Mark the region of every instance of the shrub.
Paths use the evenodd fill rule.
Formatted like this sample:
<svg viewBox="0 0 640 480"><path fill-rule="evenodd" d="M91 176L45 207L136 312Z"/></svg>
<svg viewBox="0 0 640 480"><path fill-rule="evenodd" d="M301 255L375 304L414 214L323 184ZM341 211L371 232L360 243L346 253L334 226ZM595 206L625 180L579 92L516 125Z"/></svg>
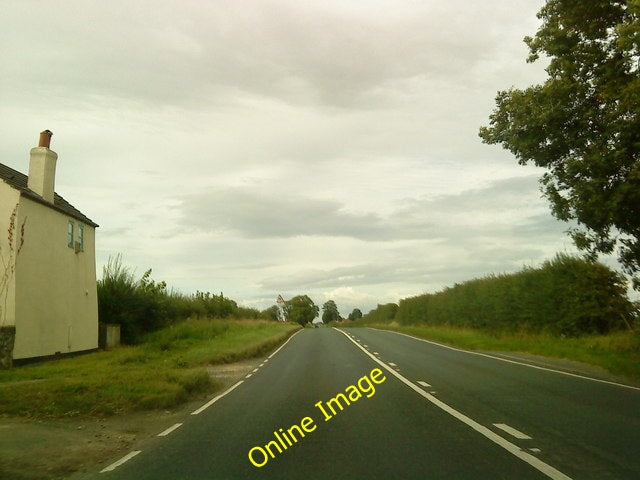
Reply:
<svg viewBox="0 0 640 480"><path fill-rule="evenodd" d="M384 304L385 305L378 304L376 309L372 310L362 317L363 321L371 323L384 322L388 322L393 321L395 317L398 310L398 305L394 303Z"/></svg>
<svg viewBox="0 0 640 480"><path fill-rule="evenodd" d="M627 328L634 322L634 305L626 298L626 282L623 277L602 264L566 255L557 255L553 260L545 262L540 268L526 268L519 273L507 275L494 275L457 284L438 293L422 295L401 300L394 316L390 316L391 309L386 306L379 306L363 318L372 321L387 321L394 320L404 324L415 324L422 323L486 329L496 331L518 331L547 332L555 335L574 336L609 332Z"/></svg>
<svg viewBox="0 0 640 480"><path fill-rule="evenodd" d="M239 307L236 302L223 296L199 291L192 295L185 295L175 291L168 292L166 282L155 282L151 277L152 269L147 270L139 280L135 279L131 270L123 265L121 255L110 258L103 270L103 277L97 283L99 315L99 322L121 324L121 341L126 344L138 343L144 334L157 330L177 320L190 317L217 318L229 318L258 319L262 312L251 308Z"/></svg>

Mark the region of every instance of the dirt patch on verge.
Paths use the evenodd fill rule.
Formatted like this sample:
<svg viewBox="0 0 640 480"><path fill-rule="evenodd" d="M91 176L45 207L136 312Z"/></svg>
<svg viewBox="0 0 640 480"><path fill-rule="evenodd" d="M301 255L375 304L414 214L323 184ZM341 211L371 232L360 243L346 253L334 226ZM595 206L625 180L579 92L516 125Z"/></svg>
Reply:
<svg viewBox="0 0 640 480"><path fill-rule="evenodd" d="M132 450L149 438L158 434L182 419L206 400L204 398L174 410L144 412L94 419L30 420L6 417L0 418L0 478L15 480L50 480L92 478L98 472ZM262 362L262 357L235 363L207 367L212 378L223 385L222 391L244 377Z"/></svg>

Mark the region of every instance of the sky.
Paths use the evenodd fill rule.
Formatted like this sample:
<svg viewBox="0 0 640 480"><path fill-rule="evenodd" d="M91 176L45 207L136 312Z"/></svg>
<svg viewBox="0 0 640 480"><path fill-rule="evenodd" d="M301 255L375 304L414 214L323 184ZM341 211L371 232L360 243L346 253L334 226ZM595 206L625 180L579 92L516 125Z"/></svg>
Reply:
<svg viewBox="0 0 640 480"><path fill-rule="evenodd" d="M318 306L332 298L344 317L357 307L363 311L485 275L516 272L524 266L537 266L559 252L575 253L566 225L554 219L537 183L544 170L518 164L513 155L497 146L482 145L477 130L488 123L497 91L540 83L546 78L544 61L528 64L524 35L534 35L541 22L535 17L544 0L322 0L155 0L65 1L1 0L0 31L0 163L28 173L29 152L43 129L53 130L51 149L57 152L56 191L98 224L96 249L97 273L116 254L139 276L152 267L152 277L187 295L198 290L222 293L244 306L265 309L279 296L309 295Z"/></svg>

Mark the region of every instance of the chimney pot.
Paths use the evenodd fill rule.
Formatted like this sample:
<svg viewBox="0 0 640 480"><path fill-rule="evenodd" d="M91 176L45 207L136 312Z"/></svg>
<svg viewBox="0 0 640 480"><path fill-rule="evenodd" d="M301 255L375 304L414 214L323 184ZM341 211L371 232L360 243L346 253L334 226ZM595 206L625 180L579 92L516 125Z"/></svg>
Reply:
<svg viewBox="0 0 640 480"><path fill-rule="evenodd" d="M51 136L54 134L49 130L48 129L41 132L40 131L39 143L39 147L43 147L48 148L50 147Z"/></svg>
<svg viewBox="0 0 640 480"><path fill-rule="evenodd" d="M50 203L54 203L55 197L54 189L55 185L55 173L57 158L57 154L49 148L52 131L46 130L40 133L39 147L33 147L30 151L30 156L28 182L27 187Z"/></svg>

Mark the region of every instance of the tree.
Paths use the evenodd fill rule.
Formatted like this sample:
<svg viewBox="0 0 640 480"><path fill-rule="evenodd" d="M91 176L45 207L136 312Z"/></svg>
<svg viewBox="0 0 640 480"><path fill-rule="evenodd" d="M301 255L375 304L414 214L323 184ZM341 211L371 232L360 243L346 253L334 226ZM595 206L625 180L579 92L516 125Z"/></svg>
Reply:
<svg viewBox="0 0 640 480"><path fill-rule="evenodd" d="M285 313L288 320L298 323L303 326L312 321L319 315L319 309L307 295L299 295L285 302Z"/></svg>
<svg viewBox="0 0 640 480"><path fill-rule="evenodd" d="M277 304L272 306L264 310L260 313L260 317L269 320L276 321L280 321L279 317L278 308Z"/></svg>
<svg viewBox="0 0 640 480"><path fill-rule="evenodd" d="M352 312L348 315L349 320L355 321L361 318L362 318L363 315L360 309L356 308L354 308Z"/></svg>
<svg viewBox="0 0 640 480"><path fill-rule="evenodd" d="M501 145L513 153L521 165L531 162L548 170L541 178L542 191L550 202L553 215L563 221L576 220L577 226L568 230L577 247L586 252L588 258L595 260L599 253L610 254L617 248L619 259L624 269L633 279L634 289L640 289L640 0L549 0L537 15L543 22L535 37L523 39L531 51L527 62L535 62L542 53L549 59L548 78L544 84L530 87L525 90L512 89L498 92L495 109L490 116L490 126L481 128L479 133L484 143Z"/></svg>
<svg viewBox="0 0 640 480"><path fill-rule="evenodd" d="M329 300L323 304L322 308L323 312L322 317L322 321L326 324L332 321L336 321L340 319L340 315L336 304L333 300Z"/></svg>

